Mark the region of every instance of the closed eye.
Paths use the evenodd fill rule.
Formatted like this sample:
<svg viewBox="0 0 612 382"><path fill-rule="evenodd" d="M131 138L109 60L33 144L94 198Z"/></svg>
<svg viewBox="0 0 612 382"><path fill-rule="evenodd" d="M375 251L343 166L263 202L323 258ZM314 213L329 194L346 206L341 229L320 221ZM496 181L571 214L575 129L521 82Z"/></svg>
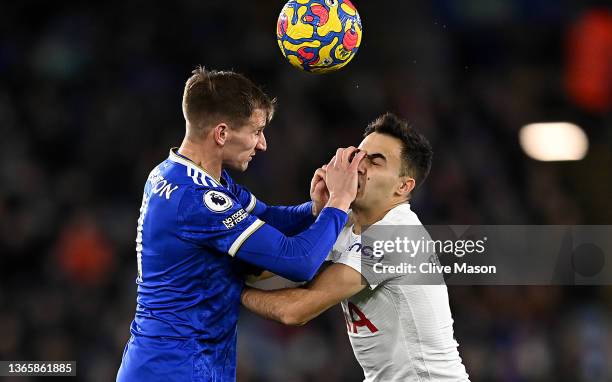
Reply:
<svg viewBox="0 0 612 382"><path fill-rule="evenodd" d="M386 159L383 154L376 153L374 154L367 155L367 157L371 164L379 166L384 165L385 161L386 163Z"/></svg>

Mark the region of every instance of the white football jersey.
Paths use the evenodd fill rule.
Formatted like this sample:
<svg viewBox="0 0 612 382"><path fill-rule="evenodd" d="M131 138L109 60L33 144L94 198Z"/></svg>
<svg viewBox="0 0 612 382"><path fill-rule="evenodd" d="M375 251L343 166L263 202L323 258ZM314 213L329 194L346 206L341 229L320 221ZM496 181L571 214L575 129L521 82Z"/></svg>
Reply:
<svg viewBox="0 0 612 382"><path fill-rule="evenodd" d="M341 233L328 259L351 267L361 273L370 285L342 303L349 337L355 356L363 369L366 382L381 381L470 381L457 349L458 345L453 336L453 324L446 285L411 285L415 282L398 282L398 278L407 276L374 274L370 268L364 266L362 272L361 237L354 234L352 225L347 225ZM374 225L422 225L415 213L410 209L410 205L406 203L394 208L380 221Z"/></svg>

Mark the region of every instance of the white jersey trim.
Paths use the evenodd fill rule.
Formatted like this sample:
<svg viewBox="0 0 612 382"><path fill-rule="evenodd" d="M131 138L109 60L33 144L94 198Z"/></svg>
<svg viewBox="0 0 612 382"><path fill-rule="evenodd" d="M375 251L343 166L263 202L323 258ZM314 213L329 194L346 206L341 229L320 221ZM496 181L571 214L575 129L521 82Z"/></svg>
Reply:
<svg viewBox="0 0 612 382"><path fill-rule="evenodd" d="M247 207L245 208L246 212L251 213L254 208L255 208L257 200L255 196L253 194L249 195L251 196L250 201Z"/></svg>
<svg viewBox="0 0 612 382"><path fill-rule="evenodd" d="M242 232L235 240L229 248L228 253L230 256L234 257L246 239L249 237L258 229L265 223L257 218L253 223Z"/></svg>
<svg viewBox="0 0 612 382"><path fill-rule="evenodd" d="M192 178L193 182L197 185L202 186L207 186L217 188L222 187L218 181L217 181L209 174L203 169L195 164L181 157L174 152L175 149L171 149L169 155L169 159L174 162L186 166L187 171L187 175Z"/></svg>

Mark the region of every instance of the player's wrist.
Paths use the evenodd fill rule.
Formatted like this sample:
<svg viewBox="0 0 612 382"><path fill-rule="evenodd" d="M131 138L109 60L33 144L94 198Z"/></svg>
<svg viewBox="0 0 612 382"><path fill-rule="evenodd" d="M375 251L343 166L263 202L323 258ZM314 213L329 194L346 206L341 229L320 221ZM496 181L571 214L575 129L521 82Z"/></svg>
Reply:
<svg viewBox="0 0 612 382"><path fill-rule="evenodd" d="M333 207L345 211L343 212L348 212L348 211L353 200L354 199L350 197L345 195L330 195L330 198L326 206L327 207Z"/></svg>
<svg viewBox="0 0 612 382"><path fill-rule="evenodd" d="M318 203L313 201L312 203L311 201L311 211L313 216L316 217L318 216L321 211L321 210L326 206L321 203Z"/></svg>

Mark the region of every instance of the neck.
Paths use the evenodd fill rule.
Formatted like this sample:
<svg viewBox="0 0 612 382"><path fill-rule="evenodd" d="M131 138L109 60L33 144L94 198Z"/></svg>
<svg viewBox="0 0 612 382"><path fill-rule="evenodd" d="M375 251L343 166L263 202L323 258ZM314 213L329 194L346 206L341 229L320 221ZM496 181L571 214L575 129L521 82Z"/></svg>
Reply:
<svg viewBox="0 0 612 382"><path fill-rule="evenodd" d="M187 137L185 137L178 151L182 155L186 157L204 170L217 181L220 181L222 168L222 161L220 153L217 147L207 144L208 140L205 140L201 142L195 142Z"/></svg>
<svg viewBox="0 0 612 382"><path fill-rule="evenodd" d="M407 201L400 201L394 202L381 208L361 208L357 206L352 206L352 217L354 225L353 230L355 234L360 234L370 226L383 219L384 217L389 211L397 206L406 202Z"/></svg>

